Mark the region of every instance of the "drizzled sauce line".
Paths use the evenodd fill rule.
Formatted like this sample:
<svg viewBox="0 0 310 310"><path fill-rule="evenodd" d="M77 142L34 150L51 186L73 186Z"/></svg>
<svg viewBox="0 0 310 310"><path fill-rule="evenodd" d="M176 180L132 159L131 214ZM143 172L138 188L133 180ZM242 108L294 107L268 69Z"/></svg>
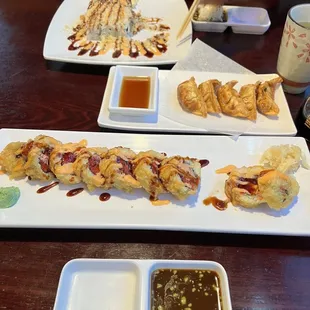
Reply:
<svg viewBox="0 0 310 310"><path fill-rule="evenodd" d="M58 185L59 183L60 182L56 182L52 183L46 186L39 188L37 191L38 194L41 194L46 192L52 188Z"/></svg>
<svg viewBox="0 0 310 310"><path fill-rule="evenodd" d="M69 191L68 192L66 195L68 197L72 197L77 195L83 191L84 191L84 188L75 188L77 189L73 189Z"/></svg>

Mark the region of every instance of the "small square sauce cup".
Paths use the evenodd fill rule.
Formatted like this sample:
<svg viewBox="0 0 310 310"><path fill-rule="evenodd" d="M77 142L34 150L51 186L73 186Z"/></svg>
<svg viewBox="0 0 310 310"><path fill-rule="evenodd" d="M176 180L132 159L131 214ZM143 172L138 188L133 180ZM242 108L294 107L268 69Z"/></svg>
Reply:
<svg viewBox="0 0 310 310"><path fill-rule="evenodd" d="M109 102L109 109L110 113L114 113L131 116L139 116L156 114L158 110L158 78L158 68L152 67L125 66L124 66L116 66L113 84L112 90ZM149 92L148 105L146 108L130 107L121 107L121 96L123 80L125 77L136 78L150 78L149 88L150 86ZM138 89L135 95L138 101L140 93ZM131 88L130 94L134 93Z"/></svg>

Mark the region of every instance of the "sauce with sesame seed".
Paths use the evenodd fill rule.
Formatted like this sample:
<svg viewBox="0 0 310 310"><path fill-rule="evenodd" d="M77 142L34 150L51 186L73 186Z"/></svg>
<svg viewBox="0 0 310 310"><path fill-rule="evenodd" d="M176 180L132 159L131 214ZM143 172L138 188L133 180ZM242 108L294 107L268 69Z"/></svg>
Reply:
<svg viewBox="0 0 310 310"><path fill-rule="evenodd" d="M221 300L220 282L218 274L213 271L208 270L180 269L156 269L151 276L151 309L174 310L183 310L187 309L196 310L204 310L209 309L214 310L218 310L222 309Z"/></svg>

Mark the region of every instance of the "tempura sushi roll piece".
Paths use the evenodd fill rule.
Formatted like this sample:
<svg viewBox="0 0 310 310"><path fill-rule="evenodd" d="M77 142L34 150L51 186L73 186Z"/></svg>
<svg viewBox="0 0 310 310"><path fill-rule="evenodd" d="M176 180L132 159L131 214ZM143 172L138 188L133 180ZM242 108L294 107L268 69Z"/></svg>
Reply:
<svg viewBox="0 0 310 310"><path fill-rule="evenodd" d="M32 180L39 180L48 181L54 178L56 176L52 172L49 166L49 159L51 153L55 147L61 145L61 142L49 136L39 135L33 141L27 143L31 143L31 148L29 148L27 155L26 155L24 149L24 156L28 156L25 158L26 162L24 167L26 175Z"/></svg>
<svg viewBox="0 0 310 310"><path fill-rule="evenodd" d="M120 190L127 192L131 192L133 189L141 187L140 183L133 177L132 170L132 166L131 161L135 158L136 154L131 150L127 148L117 147L110 150L109 151L105 159L101 161L100 166L100 171L103 175L105 179L105 188L109 189L113 187Z"/></svg>
<svg viewBox="0 0 310 310"><path fill-rule="evenodd" d="M161 164L159 176L165 188L174 196L179 200L183 200L187 198L191 195L195 195L197 192L200 184L201 166L198 160L187 157L176 156L165 159Z"/></svg>
<svg viewBox="0 0 310 310"><path fill-rule="evenodd" d="M166 191L159 177L159 168L162 161L167 157L163 154L151 150L149 151L139 153L132 163L133 169L133 174L136 179L141 185L150 195L154 200L158 199L159 195L166 192Z"/></svg>
<svg viewBox="0 0 310 310"><path fill-rule="evenodd" d="M86 148L81 150L77 158L77 159L74 163L74 171L77 176L84 182L89 190L92 191L96 188L103 187L105 182L105 178L101 173L99 167L100 163L104 158L108 152L108 148L94 147L92 148Z"/></svg>
<svg viewBox="0 0 310 310"><path fill-rule="evenodd" d="M79 154L87 145L87 140L82 140L78 143L69 143L56 146L50 155L50 170L54 173L56 177L61 183L70 185L71 184L76 184L81 182L81 178L75 174L74 167L73 165L77 158Z"/></svg>
<svg viewBox="0 0 310 310"><path fill-rule="evenodd" d="M6 146L0 154L0 170L8 174L10 179L17 179L22 178L26 176L24 167L25 163L25 160L21 153L21 151L23 147L26 143L22 142L11 142Z"/></svg>

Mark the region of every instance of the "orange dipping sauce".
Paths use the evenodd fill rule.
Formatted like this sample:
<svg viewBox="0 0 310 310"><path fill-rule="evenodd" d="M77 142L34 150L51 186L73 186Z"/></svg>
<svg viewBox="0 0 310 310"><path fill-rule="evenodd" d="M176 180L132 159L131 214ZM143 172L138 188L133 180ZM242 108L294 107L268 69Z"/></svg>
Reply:
<svg viewBox="0 0 310 310"><path fill-rule="evenodd" d="M146 109L149 107L150 93L150 83L151 85L150 77L146 77L124 76L122 82L120 96L119 107L130 108L141 108Z"/></svg>

